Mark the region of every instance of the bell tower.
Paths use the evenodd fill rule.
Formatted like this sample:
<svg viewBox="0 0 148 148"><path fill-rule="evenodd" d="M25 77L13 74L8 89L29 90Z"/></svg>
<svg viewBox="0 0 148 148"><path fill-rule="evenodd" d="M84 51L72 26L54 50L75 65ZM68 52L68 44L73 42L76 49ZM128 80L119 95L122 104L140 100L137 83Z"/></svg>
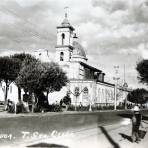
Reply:
<svg viewBox="0 0 148 148"><path fill-rule="evenodd" d="M71 56L73 51L73 44L72 46L73 38L73 33L74 35L73 31L75 30L70 24L68 20L67 12L66 14L65 12L65 17L63 21L60 26L57 27L57 38L56 53L56 62L60 63L59 64L67 62L71 60Z"/></svg>

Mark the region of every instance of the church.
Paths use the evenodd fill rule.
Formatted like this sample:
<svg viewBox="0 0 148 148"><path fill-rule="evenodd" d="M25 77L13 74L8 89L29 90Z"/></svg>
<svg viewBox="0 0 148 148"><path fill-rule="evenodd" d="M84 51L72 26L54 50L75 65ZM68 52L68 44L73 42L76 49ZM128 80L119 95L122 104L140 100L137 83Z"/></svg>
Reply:
<svg viewBox="0 0 148 148"><path fill-rule="evenodd" d="M114 84L109 83L105 81L105 76L106 74L101 70L90 65L85 51L81 44L78 42L78 38L75 32L75 28L70 24L66 14L65 13L65 17L62 23L58 26L57 27L57 41L55 49L56 49L55 56L55 61L53 62L57 62L61 68L65 71L69 80L69 82L66 87L64 87L58 92L54 92L50 94L48 99L50 104L57 102L58 102L68 93L69 93L72 101L72 104L76 106L81 104L85 106L90 105L96 105L100 106L109 105L114 105L115 99L116 96L117 105L120 103L124 102L129 91L130 90L126 87L128 86L124 87L117 86ZM13 84L11 84L8 93L8 99L9 99L17 103L18 99L18 94L17 90L18 91L17 87ZM38 50L35 55L36 57L41 59L42 61L41 55L45 55L44 56L43 58L49 60L48 50ZM4 95L5 85L1 83L0 92L1 96L1 100L4 100Z"/></svg>
<svg viewBox="0 0 148 148"><path fill-rule="evenodd" d="M58 26L57 27L57 40L56 49L55 60L66 73L70 81L66 88L64 88L59 92L55 94L53 98L54 100L57 95L60 99L63 95L62 96L62 91L65 95L67 90L68 91L72 100L72 104L77 105L81 104L84 105L114 105L115 95L119 94L120 93L119 97L117 99L117 104L124 102L128 93L128 88L124 89L124 88L118 86L117 91L116 93L115 90L115 85L107 82L105 80L105 73L101 70L90 65L86 54L84 49L80 43L78 42L78 38L75 32L75 28L70 24L66 14L65 13L65 17L62 23ZM50 97L52 98L52 94Z"/></svg>

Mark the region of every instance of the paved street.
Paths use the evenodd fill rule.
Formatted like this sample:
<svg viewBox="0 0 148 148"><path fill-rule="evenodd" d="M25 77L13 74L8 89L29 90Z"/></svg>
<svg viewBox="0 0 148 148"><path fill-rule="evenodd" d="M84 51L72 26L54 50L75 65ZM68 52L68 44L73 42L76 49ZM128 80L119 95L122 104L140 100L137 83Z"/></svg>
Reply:
<svg viewBox="0 0 148 148"><path fill-rule="evenodd" d="M70 136L60 137L44 139L37 141L33 142L29 142L27 145L38 145L38 146L44 143L48 144L49 148L51 144L57 144L57 148L59 147L80 148L92 148L90 147L97 148L147 148L148 142L148 133L146 136L140 143L133 143L130 141L131 129L131 125L130 120L126 119L123 120L123 121L117 124L108 125L104 126L96 127L89 127L86 129L78 131L73 132ZM23 146L27 146L23 144L19 146L25 147ZM148 128L148 125L145 124L144 126Z"/></svg>
<svg viewBox="0 0 148 148"><path fill-rule="evenodd" d="M46 118L46 122L47 126L49 125L53 127L53 119L54 117L54 121L60 121L60 117L64 116L65 118L65 127L62 122L61 120L61 125L62 130L59 130L58 125L60 125L60 122L56 123L55 124L54 128L48 132L40 133L39 130L40 129L36 130L34 125L31 126L35 128L34 132L29 130L30 127L27 124L26 127L28 126L28 131L30 131L30 133L23 133L21 139L17 140L11 140L11 142L0 146L3 147L17 147L36 146L54 148L58 148L60 147L65 148L69 147L70 148L92 148L90 147L96 148L100 148L98 147L105 148L147 148L148 142L148 133L146 136L140 143L131 143L130 139L131 131L131 122L129 118L123 117L128 115L124 112L118 112L118 114L116 112L110 113L99 113L93 112L95 113L76 113L78 114L72 113L63 113L62 115L51 113L53 114L45 114L41 115L43 120ZM106 115L108 114L113 116L108 120L106 119L110 117ZM28 115L27 120L29 116L30 117L34 118L34 116L34 115ZM18 124L18 130L22 129L19 126L19 122ZM144 126L148 128L148 124L144 124ZM40 128L44 129L45 127L40 126ZM15 116L17 116L21 118L20 114ZM121 119L118 115L122 115ZM68 125L67 122L70 123L71 126ZM146 117L148 114L146 113L145 114ZM9 120L10 118L11 117L6 118ZM21 119L20 126L22 123ZM50 128L52 127L47 127L48 128L52 129ZM39 116L40 115L36 115L35 116ZM89 117L94 117L92 118ZM97 121L96 119L97 116ZM90 120L87 119L92 119ZM71 123L73 122L74 124Z"/></svg>

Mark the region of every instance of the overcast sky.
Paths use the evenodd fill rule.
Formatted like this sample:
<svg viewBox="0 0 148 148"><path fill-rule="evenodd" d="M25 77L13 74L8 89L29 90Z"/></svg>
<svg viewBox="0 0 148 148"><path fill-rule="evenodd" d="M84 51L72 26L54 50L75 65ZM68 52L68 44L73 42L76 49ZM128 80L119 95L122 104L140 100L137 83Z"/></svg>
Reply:
<svg viewBox="0 0 148 148"><path fill-rule="evenodd" d="M56 28L62 21L64 17L64 7L69 6L68 14L68 18L72 26L75 27L80 42L83 46L87 54L88 62L92 65L103 70L106 74L106 81L112 81L114 73L114 66L119 65L119 69L120 81L123 82L123 69L124 63L126 68L126 80L131 87L141 87L137 79L137 73L135 69L136 63L143 58L148 58L148 0L0 0L0 55L7 55L23 51L32 52L38 49L45 49L49 50L52 59L55 52L56 38Z"/></svg>

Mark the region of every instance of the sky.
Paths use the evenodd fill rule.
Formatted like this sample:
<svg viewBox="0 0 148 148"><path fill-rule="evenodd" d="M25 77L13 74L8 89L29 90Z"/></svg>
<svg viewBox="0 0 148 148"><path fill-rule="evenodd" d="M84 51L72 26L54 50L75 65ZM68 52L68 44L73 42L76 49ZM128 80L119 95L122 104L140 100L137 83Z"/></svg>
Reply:
<svg viewBox="0 0 148 148"><path fill-rule="evenodd" d="M68 6L68 17L70 24L74 27L79 38L79 41L85 49L88 59L88 63L93 66L102 70L106 73L106 82L112 82L115 75L115 70L114 66L119 66L118 72L119 81L122 85L124 78L124 64L125 66L125 79L129 86L135 88L144 86L138 82L137 78L136 63L143 59L148 59L148 0L78 0L0 0L0 55L3 56L21 52L33 52L39 49L45 49L49 51L50 58L54 60L56 41L56 26L60 25L64 18L65 11L63 7Z"/></svg>

